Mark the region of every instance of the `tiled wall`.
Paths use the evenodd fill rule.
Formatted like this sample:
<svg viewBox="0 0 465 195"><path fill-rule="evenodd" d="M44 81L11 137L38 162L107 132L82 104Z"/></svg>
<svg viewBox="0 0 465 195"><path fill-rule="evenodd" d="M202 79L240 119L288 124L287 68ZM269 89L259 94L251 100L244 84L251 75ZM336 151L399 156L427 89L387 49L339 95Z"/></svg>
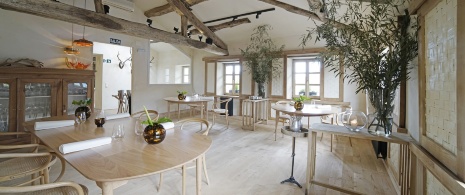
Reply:
<svg viewBox="0 0 465 195"><path fill-rule="evenodd" d="M427 188L426 190L426 194L431 195L452 195L452 193L444 187L444 185L429 171L427 171L426 178L426 184Z"/></svg>
<svg viewBox="0 0 465 195"><path fill-rule="evenodd" d="M432 139L446 149L454 154L457 154L457 141L456 137L457 133L456 117L456 43L457 11L457 0L444 0L426 15L425 24L426 60L426 118L426 136Z"/></svg>

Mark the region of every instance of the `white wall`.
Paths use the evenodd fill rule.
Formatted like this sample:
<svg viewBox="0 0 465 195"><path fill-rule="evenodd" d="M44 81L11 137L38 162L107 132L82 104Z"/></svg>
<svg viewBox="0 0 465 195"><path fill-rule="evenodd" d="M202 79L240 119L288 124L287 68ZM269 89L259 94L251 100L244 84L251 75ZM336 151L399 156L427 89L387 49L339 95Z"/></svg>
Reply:
<svg viewBox="0 0 465 195"><path fill-rule="evenodd" d="M104 60L110 59L111 63L104 62L102 67L101 72L96 72L96 78L101 76L101 82L96 82L95 84L100 86L102 95L100 100L101 102L102 108L97 108L106 110L109 109L117 109L119 101L111 95L117 95L119 90L131 90L131 66L132 60L127 61L121 70L119 66L118 53L120 60L124 61L131 57L131 48L129 47L115 45L102 43L94 42L94 47L93 52L96 54L102 54ZM101 68L97 68L98 71ZM99 101L97 98L96 101Z"/></svg>
<svg viewBox="0 0 465 195"><path fill-rule="evenodd" d="M191 66L191 60L189 56L187 56L182 52L178 50L162 51L158 52L152 49L151 50L152 57L157 57L152 61L156 61L154 64L153 62L150 71L150 80L155 82L149 82L152 84L165 84L165 69L169 69L170 78L168 83L182 83L182 71L181 66Z"/></svg>

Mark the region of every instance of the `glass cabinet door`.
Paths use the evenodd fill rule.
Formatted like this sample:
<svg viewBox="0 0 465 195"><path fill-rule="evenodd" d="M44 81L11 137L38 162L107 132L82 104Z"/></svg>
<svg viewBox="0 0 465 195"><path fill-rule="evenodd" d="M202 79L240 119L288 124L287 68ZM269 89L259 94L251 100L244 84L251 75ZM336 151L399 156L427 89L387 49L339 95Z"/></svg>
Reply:
<svg viewBox="0 0 465 195"><path fill-rule="evenodd" d="M22 122L25 122L37 119L49 117L56 116L56 110L57 88L57 80L49 79L24 79L19 82L20 91L19 96L21 101L18 115L20 120L18 121L22 129Z"/></svg>
<svg viewBox="0 0 465 195"><path fill-rule="evenodd" d="M66 106L63 111L64 116L65 115L73 115L78 105L73 105L72 102L75 101L86 100L87 98L91 98L90 95L89 91L91 88L89 85L90 81L66 80L63 83L64 87L63 89L64 94L63 103L67 105Z"/></svg>
<svg viewBox="0 0 465 195"><path fill-rule="evenodd" d="M15 106L16 102L15 91L16 91L14 79L7 80L5 79L0 79L0 132L14 131L15 129L15 124L12 124L15 122L14 117L15 119L16 110Z"/></svg>

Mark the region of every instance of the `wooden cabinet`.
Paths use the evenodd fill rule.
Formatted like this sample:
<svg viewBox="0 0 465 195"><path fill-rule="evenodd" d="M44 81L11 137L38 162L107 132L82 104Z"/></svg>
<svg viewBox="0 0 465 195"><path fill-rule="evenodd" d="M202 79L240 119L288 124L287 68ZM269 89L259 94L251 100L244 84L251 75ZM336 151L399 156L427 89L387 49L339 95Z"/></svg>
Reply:
<svg viewBox="0 0 465 195"><path fill-rule="evenodd" d="M40 118L74 114L75 106L70 103L74 100L79 100L89 98L93 98L94 82L94 71L89 70L53 69L39 68L0 68L0 131L8 131L12 132L19 131L24 131L23 126L24 122ZM91 107L93 110L93 103Z"/></svg>

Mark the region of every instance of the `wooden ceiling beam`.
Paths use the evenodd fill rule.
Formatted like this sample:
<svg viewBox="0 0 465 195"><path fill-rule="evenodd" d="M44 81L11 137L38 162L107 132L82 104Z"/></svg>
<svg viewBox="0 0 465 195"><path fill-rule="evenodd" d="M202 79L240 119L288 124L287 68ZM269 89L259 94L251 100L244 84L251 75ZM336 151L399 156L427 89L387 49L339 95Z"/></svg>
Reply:
<svg viewBox="0 0 465 195"><path fill-rule="evenodd" d="M279 7L293 13L305 16L312 19L322 22L326 22L328 19L324 17L320 18L320 16L319 15L315 13L298 7L288 4L275 0L258 0L278 7ZM334 23L333 25L337 28L344 28L348 27L348 26L342 23L335 21L332 22Z"/></svg>
<svg viewBox="0 0 465 195"><path fill-rule="evenodd" d="M216 25L208 26L209 29L213 32L215 32L222 29L226 28L230 28L243 24L247 23L251 23L251 21L247 18L244 18L240 19L223 23ZM200 31L196 29L194 29L190 31L191 36L192 35L195 35L200 34Z"/></svg>
<svg viewBox="0 0 465 195"><path fill-rule="evenodd" d="M174 7L169 4L164 4L166 5L159 6L151 9L144 12L144 15L149 18L151 17L160 16L175 11L175 7ZM203 2L208 0L187 0L186 3L190 6L192 6Z"/></svg>
<svg viewBox="0 0 465 195"><path fill-rule="evenodd" d="M227 45L213 32L188 9L181 0L167 0L170 5L174 7L175 7L178 12L182 13L182 15L186 16L190 23L194 26L204 35L212 39L213 43L220 48L225 49L227 49Z"/></svg>
<svg viewBox="0 0 465 195"><path fill-rule="evenodd" d="M105 14L104 9L104 7L102 3L102 0L94 0L95 8L95 12L100 13L101 13Z"/></svg>
<svg viewBox="0 0 465 195"><path fill-rule="evenodd" d="M89 10L50 0L1 0L0 5L1 9L9 10L38 16L72 23L111 32L123 34L136 37L164 42L177 45L181 45L197 49L201 49L214 54L223 55L228 55L228 51L224 49L198 41L176 34L149 27L148 25L129 21L104 14L94 12Z"/></svg>

